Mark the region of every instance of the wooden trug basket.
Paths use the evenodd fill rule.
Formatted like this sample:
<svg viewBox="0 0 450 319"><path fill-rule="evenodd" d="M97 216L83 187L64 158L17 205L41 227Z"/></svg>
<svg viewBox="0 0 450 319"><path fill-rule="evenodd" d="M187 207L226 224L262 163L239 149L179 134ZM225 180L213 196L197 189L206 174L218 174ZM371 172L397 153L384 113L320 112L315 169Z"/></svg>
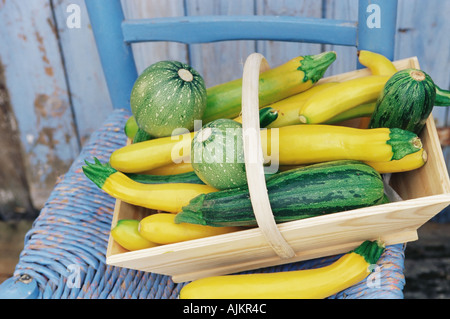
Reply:
<svg viewBox="0 0 450 319"><path fill-rule="evenodd" d="M262 163L246 163L249 187L258 227L226 234L171 244L135 251L126 251L110 237L106 257L106 264L172 276L173 282L183 282L214 275L220 275L344 253L356 247L365 240L380 239L388 245L418 240L417 229L450 204L450 182L441 147L432 115L430 115L420 137L428 156L428 162L421 168L413 171L392 174L390 185L400 196L403 200L381 205L295 221L275 225L268 201L264 179L259 178L262 167ZM243 80L243 128L259 128L258 113L258 79L260 70L268 67L264 57L255 53L248 57L244 67ZM115 226L119 219L140 219L154 212L145 208L136 206L117 200L111 227ZM320 82L340 81L370 75L369 69L362 69L321 79ZM416 56L394 62L397 69L420 68ZM245 154L255 154L247 152L260 152L261 145L244 145ZM259 133L254 137L259 141Z"/></svg>

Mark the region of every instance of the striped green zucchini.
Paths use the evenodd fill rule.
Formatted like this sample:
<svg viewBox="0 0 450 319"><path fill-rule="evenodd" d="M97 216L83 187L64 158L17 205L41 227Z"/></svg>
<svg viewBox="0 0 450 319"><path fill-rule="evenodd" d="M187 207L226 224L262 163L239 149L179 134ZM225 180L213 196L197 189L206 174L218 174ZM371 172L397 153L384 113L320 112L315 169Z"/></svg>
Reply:
<svg viewBox="0 0 450 319"><path fill-rule="evenodd" d="M370 120L369 128L377 128L381 127L398 128L418 134L420 133L433 108L435 102L436 92L435 84L429 75L420 70L411 68L399 71L392 76L386 83L378 99Z"/></svg>
<svg viewBox="0 0 450 319"><path fill-rule="evenodd" d="M276 222L283 222L317 216L385 203L384 186L380 174L368 165L358 161L343 160L319 163L279 173L267 179L267 187L271 206ZM191 200L176 217L175 222L180 223L189 223L213 226L255 226L256 222L251 203L247 186L200 195Z"/></svg>
<svg viewBox="0 0 450 319"><path fill-rule="evenodd" d="M442 89L436 85L436 93L435 106L450 106L450 91Z"/></svg>

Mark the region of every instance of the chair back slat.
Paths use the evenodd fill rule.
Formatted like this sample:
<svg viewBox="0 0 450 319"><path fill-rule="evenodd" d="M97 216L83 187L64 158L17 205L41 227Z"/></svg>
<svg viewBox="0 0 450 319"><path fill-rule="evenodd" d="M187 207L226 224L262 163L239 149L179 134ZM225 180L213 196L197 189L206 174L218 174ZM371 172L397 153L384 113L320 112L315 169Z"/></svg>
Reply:
<svg viewBox="0 0 450 319"><path fill-rule="evenodd" d="M302 18L287 16L190 16L186 17L176 17L130 20L124 21L122 25L124 40L129 43L153 41L169 41L190 44L237 40L270 40L294 42L319 43L349 46L356 46L357 26L356 22L340 20L313 18Z"/></svg>

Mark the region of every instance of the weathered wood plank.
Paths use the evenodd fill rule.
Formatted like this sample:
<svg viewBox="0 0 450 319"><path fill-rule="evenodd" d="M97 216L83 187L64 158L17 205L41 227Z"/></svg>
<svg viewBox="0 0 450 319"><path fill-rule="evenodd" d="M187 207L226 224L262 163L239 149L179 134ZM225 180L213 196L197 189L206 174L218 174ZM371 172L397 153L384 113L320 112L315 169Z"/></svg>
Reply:
<svg viewBox="0 0 450 319"><path fill-rule="evenodd" d="M326 76L334 75L355 70L357 67L357 49L353 47L330 45L325 45L323 50L330 51L335 50L337 57L335 62L330 66L325 75ZM324 10L324 18L333 19L339 19L353 21L357 21L358 17L358 0L342 0L338 1L326 0Z"/></svg>
<svg viewBox="0 0 450 319"><path fill-rule="evenodd" d="M178 43L154 42L156 43L136 43L132 44L132 47L136 62L136 66L139 74L148 66L160 60L175 60L183 62L189 62L188 53L186 45ZM157 0L148 0L144 1L136 0L122 0L122 4L124 13L126 19L132 19L179 16L185 16L183 0L167 0L163 1Z"/></svg>
<svg viewBox="0 0 450 319"><path fill-rule="evenodd" d="M0 46L0 57L5 69L6 82L10 97L12 107L17 120L24 157L25 173L30 189L31 199L35 207L41 207L51 191L58 176L66 172L79 151L79 145L72 115L62 62L50 2L29 0L19 1L5 0L0 3L0 37L5 45Z"/></svg>
<svg viewBox="0 0 450 319"><path fill-rule="evenodd" d="M448 12L450 12L450 1L430 0L431 1L409 0L399 0L398 17L398 32L396 42L396 58L401 59L412 55L417 56L420 63L421 69L428 73L432 78L436 84L443 88L450 88L450 62L449 58L450 54L450 21L448 18ZM433 114L438 127L448 125L449 121L447 108L439 107L434 107Z"/></svg>
<svg viewBox="0 0 450 319"><path fill-rule="evenodd" d="M285 0L268 1L258 0L256 2L256 15L283 15L301 17L318 18L322 18L322 1L317 1L303 0L299 1ZM263 54L272 67L282 64L295 57L303 55L316 54L322 51L322 44L298 43L294 43L274 41L257 41L257 52Z"/></svg>
<svg viewBox="0 0 450 319"><path fill-rule="evenodd" d="M112 110L112 106L106 85L93 34L86 9L84 0L62 0L58 1L54 1L53 9L56 22L56 29L60 41L61 53L64 59L65 74L70 92L70 99L76 124L81 143L82 145L91 134L106 118ZM96 116L92 116L94 111Z"/></svg>
<svg viewBox="0 0 450 319"><path fill-rule="evenodd" d="M450 62L449 58L450 54L450 21L448 18L448 12L450 12L450 1L430 0L431 1L409 0L399 0L398 15L398 31L396 39L396 59L412 56L417 56L420 63L421 69L428 73L436 84L445 89L450 89ZM444 107L434 107L433 114L437 127L444 127L450 125L450 118L449 109ZM448 168L450 168L450 147L444 145L443 152Z"/></svg>
<svg viewBox="0 0 450 319"><path fill-rule="evenodd" d="M201 44L194 44L189 46L190 63L204 78L206 86L209 87L238 78L242 77L243 67L246 58L256 50L255 41L245 40L241 41L227 41L215 43ZM192 16L203 15L252 15L254 11L253 1L242 1L238 0L224 1L194 0L186 0L186 15Z"/></svg>
<svg viewBox="0 0 450 319"><path fill-rule="evenodd" d="M19 134L15 117L12 111L8 92L5 85L5 80L3 72L3 67L0 60L0 136L3 136L0 140L0 161L3 165L0 165L0 220L4 220L19 219L26 216L34 216L35 212L30 199L28 185L23 172L25 171L21 150Z"/></svg>

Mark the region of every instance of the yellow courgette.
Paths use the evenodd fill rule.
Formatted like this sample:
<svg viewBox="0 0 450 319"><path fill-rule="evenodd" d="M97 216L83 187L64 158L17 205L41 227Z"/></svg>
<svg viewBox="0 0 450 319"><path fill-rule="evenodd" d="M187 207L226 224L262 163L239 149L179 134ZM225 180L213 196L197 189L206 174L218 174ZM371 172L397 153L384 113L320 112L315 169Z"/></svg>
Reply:
<svg viewBox="0 0 450 319"><path fill-rule="evenodd" d="M98 165L94 168L89 165L83 167L84 174L100 188L111 196L115 198L131 204L155 210L159 210L172 213L180 212L183 206L187 205L191 199L199 195L217 191L216 189L210 186L201 184L179 183L155 184L147 184L136 182L124 174L111 167Z"/></svg>
<svg viewBox="0 0 450 319"><path fill-rule="evenodd" d="M377 241L365 241L353 251L345 254L332 264L320 268L269 273L262 273L216 276L199 279L191 282L182 288L179 295L180 299L320 299L328 297L356 284L367 278L371 271L370 267L376 263L384 250L384 245Z"/></svg>
<svg viewBox="0 0 450 319"><path fill-rule="evenodd" d="M184 223L176 225L174 221L176 214L162 213L155 213L144 218L140 221L139 228L139 232L141 236L152 242L160 244L168 244L186 241L195 239L208 237L237 231L243 229L239 227L216 227L199 225Z"/></svg>
<svg viewBox="0 0 450 319"><path fill-rule="evenodd" d="M278 163L282 165L294 165L344 159L349 159L363 161L388 161L401 158L405 155L419 151L422 147L421 140L413 133L398 129L379 128L375 129L362 129L331 125L295 125L269 129L261 131L261 143L266 162ZM171 164L172 147L185 150L184 156L190 156L190 151L192 134L187 134L175 145L170 139L164 138L168 145L164 146L160 138L126 146L112 153L110 160L111 166L122 172L129 173L146 171L161 166ZM121 161L117 161L116 156L120 152ZM134 146L129 153L129 146Z"/></svg>
<svg viewBox="0 0 450 319"><path fill-rule="evenodd" d="M148 171L143 172L143 173L151 175L173 175L180 174L193 171L193 168L190 161L190 156L189 156L185 158L184 158L182 162L176 163L172 162L166 165L152 169Z"/></svg>
<svg viewBox="0 0 450 319"><path fill-rule="evenodd" d="M352 108L337 115L324 123L325 124L334 124L342 122L350 119L361 118L365 118L368 117L369 119L374 110L376 106L376 102L369 102L371 103L362 104ZM362 128L367 128L367 125L364 127Z"/></svg>
<svg viewBox="0 0 450 319"><path fill-rule="evenodd" d="M359 105L376 101L385 84L389 78L388 76L371 75L341 82L324 90L319 94L313 96L304 103L298 114L300 122L306 124L319 124L328 121L339 114Z"/></svg>
<svg viewBox="0 0 450 319"><path fill-rule="evenodd" d="M357 53L359 62L364 66L366 66L371 72L374 75L391 76L397 72L397 70L393 63L387 58L383 55L371 51L363 50L359 50Z"/></svg>
<svg viewBox="0 0 450 319"><path fill-rule="evenodd" d="M410 171L421 167L426 164L428 156L426 150L422 148L419 151L409 154L400 159L396 160L382 161L373 161L369 160L364 162L369 165L376 169L380 174L401 172ZM183 163L177 164L173 163L173 164L168 165L152 171L158 173L154 175L173 175L183 173L192 172L193 170L191 163ZM304 165L281 165L279 170L283 171ZM188 158L187 161L191 161Z"/></svg>
<svg viewBox="0 0 450 319"><path fill-rule="evenodd" d="M261 144L266 161L270 160L281 165L289 165L306 164L337 160L379 161L383 162L401 158L408 154L419 151L423 146L416 134L406 131L383 128L373 129L362 129L330 125L294 125L280 128L275 131L267 130L267 134L261 134ZM273 132L279 136L272 137Z"/></svg>
<svg viewBox="0 0 450 319"><path fill-rule="evenodd" d="M325 72L328 68L336 59L336 52L330 51L314 55L299 56L281 65L260 73L259 90L259 97L260 107L266 106L277 101L306 90L313 86L318 80L322 78ZM234 118L238 116L241 110L242 88L242 78L231 81L214 86L207 89L207 106L203 115L203 119L204 125L218 118Z"/></svg>
<svg viewBox="0 0 450 319"><path fill-rule="evenodd" d="M267 126L267 128L272 128L285 126L290 125L300 124L298 113L300 108L305 102L308 99L312 96L321 92L326 88L336 84L338 82L325 82L327 83L318 84L305 91L289 97L274 103L270 105L271 108L277 111L278 115L277 119ZM234 119L236 121L242 123L242 115Z"/></svg>
<svg viewBox="0 0 450 319"><path fill-rule="evenodd" d="M122 172L131 173L145 172L156 168L178 162L182 162L185 157L190 155L191 141L194 136L194 132L182 134L175 136L158 138L134 144L127 145L114 151L110 157L110 162L111 166Z"/></svg>
<svg viewBox="0 0 450 319"><path fill-rule="evenodd" d="M116 242L121 246L126 249L131 251L143 249L158 246L157 244L150 241L141 236L138 230L139 226L139 220L129 219L120 219L111 231L111 235Z"/></svg>
<svg viewBox="0 0 450 319"><path fill-rule="evenodd" d="M381 162L366 161L365 163L371 166L381 174L390 173L395 173L409 171L420 168L426 164L428 157L427 152L423 148L416 153L409 154L398 160L393 160L389 161Z"/></svg>
<svg viewBox="0 0 450 319"><path fill-rule="evenodd" d="M400 159L396 160L384 161L377 162L371 161L364 161L364 163L374 168L377 172L381 174L402 172L414 170L419 168L425 165L427 161L427 152L422 148L417 152L409 154ZM282 171L290 170L295 168L305 166L303 165L282 165L278 168Z"/></svg>

